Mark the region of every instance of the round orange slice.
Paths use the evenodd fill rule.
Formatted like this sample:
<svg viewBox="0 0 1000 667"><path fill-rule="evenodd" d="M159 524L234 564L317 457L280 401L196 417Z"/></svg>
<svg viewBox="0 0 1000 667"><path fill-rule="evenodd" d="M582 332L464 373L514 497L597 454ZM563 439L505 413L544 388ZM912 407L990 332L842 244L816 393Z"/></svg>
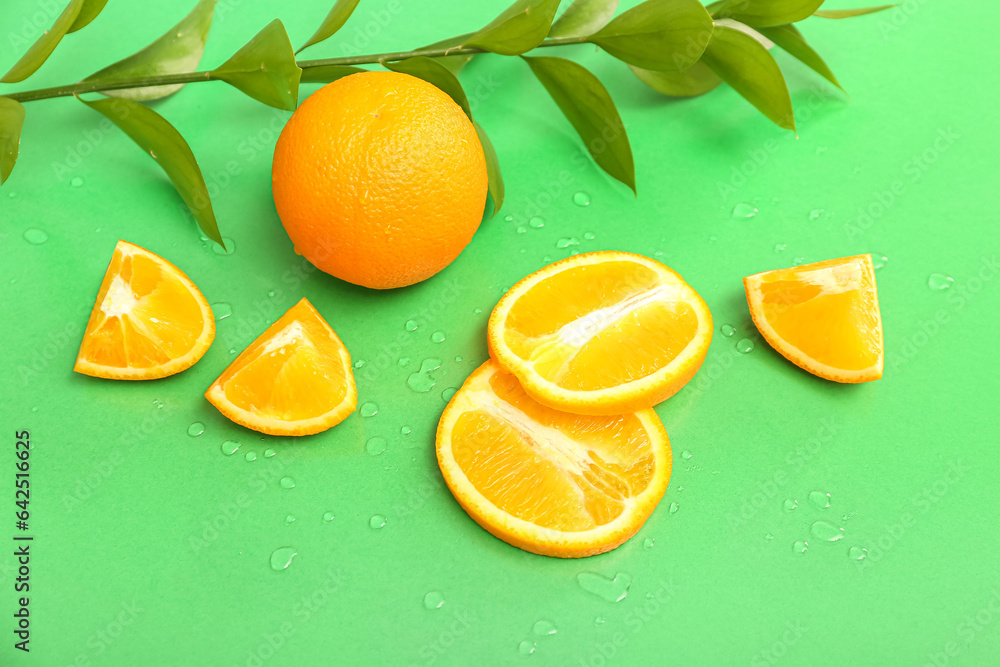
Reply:
<svg viewBox="0 0 1000 667"><path fill-rule="evenodd" d="M612 250L576 255L549 265L523 279L502 297L490 317L487 334L491 357L516 376L530 396L544 405L579 414L614 415L649 408L674 394L690 380L705 358L712 336L712 317L703 299L675 272L658 261L639 255Z"/></svg>
<svg viewBox="0 0 1000 667"><path fill-rule="evenodd" d="M145 380L165 377L187 369L200 359L212 343L215 333L214 317L203 295L184 273L165 259L136 245L119 240L101 285L85 331L74 368L76 372L96 377L124 380Z"/></svg>
<svg viewBox="0 0 1000 667"><path fill-rule="evenodd" d="M499 539L532 553L561 557L583 557L612 550L633 536L648 518L665 492L671 474L672 457L667 433L655 412L649 409L616 416L586 416L566 413L541 405L526 394L517 380L491 359L471 374L449 403L440 419L436 441L437 459L445 481L457 501L474 520Z"/></svg>
<svg viewBox="0 0 1000 667"><path fill-rule="evenodd" d="M205 396L227 418L248 428L271 435L298 436L322 432L341 422L354 411L357 404L357 394L349 353L334 331L307 300L303 298L274 323L240 354L206 391Z"/></svg>
<svg viewBox="0 0 1000 667"><path fill-rule="evenodd" d="M751 316L757 328L772 347L794 364L819 377L843 383L859 383L882 378L884 359L882 328L874 270L870 255L865 254L765 272L743 278Z"/></svg>

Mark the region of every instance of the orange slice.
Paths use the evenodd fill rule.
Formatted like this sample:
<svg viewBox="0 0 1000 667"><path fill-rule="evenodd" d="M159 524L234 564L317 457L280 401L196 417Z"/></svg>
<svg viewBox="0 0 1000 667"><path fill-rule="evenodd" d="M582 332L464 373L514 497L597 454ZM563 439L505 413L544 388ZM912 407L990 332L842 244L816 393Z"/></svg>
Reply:
<svg viewBox="0 0 1000 667"><path fill-rule="evenodd" d="M844 383L859 383L882 378L884 358L882 328L874 270L870 255L866 254L765 272L743 278L750 311L755 325L771 346L790 361L806 371L823 378Z"/></svg>
<svg viewBox="0 0 1000 667"><path fill-rule="evenodd" d="M248 428L271 435L301 436L321 432L343 421L357 406L357 394L349 353L334 331L307 300L303 298L274 323L238 356L207 390L205 396L227 418Z"/></svg>
<svg viewBox="0 0 1000 667"><path fill-rule="evenodd" d="M76 372L97 377L125 380L143 380L161 378L187 369L202 357L214 340L215 328L213 315L203 295L184 273L165 259L136 245L119 240L103 280L87 325L74 368Z"/></svg>
<svg viewBox="0 0 1000 667"><path fill-rule="evenodd" d="M712 337L712 317L704 301L677 273L660 263L640 255L614 251L603 251L573 256L548 266L524 278L503 296L490 317L487 334L491 357L520 380L526 392L541 404L579 414L614 415L648 408L676 393L695 374L705 357Z"/></svg>
<svg viewBox="0 0 1000 667"><path fill-rule="evenodd" d="M516 378L490 359L470 376L448 404L439 423L436 442L438 463L450 491L469 515L491 534L514 546L538 554L562 557L582 557L610 551L633 536L655 509L669 482L672 460L667 433L655 412L649 409L619 416L583 416L562 412L537 403L524 392Z"/></svg>

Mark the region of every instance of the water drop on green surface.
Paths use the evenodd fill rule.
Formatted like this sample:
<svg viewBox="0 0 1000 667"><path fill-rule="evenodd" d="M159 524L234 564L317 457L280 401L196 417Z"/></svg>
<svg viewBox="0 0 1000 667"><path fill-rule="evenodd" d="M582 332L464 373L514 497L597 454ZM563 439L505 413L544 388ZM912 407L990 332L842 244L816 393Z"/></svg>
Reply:
<svg viewBox="0 0 1000 667"><path fill-rule="evenodd" d="M530 218L528 222L529 226L536 229L544 227L545 222L543 218L538 216Z"/></svg>
<svg viewBox="0 0 1000 667"><path fill-rule="evenodd" d="M779 253L784 251L787 247L787 245L782 243L779 243L774 246L774 252Z"/></svg>
<svg viewBox="0 0 1000 667"><path fill-rule="evenodd" d="M245 455L245 460L248 462L253 462L257 460L257 456L256 452L252 451L248 451Z"/></svg>
<svg viewBox="0 0 1000 667"><path fill-rule="evenodd" d="M358 360L354 362L353 367L356 369L360 369L364 367L366 363L364 359L358 359Z"/></svg>
<svg viewBox="0 0 1000 667"><path fill-rule="evenodd" d="M679 508L679 504L676 502L671 502L669 506L669 513L671 514L675 514L678 512Z"/></svg>
<svg viewBox="0 0 1000 667"><path fill-rule="evenodd" d="M948 275L940 273L932 273L928 279L928 285L931 289L938 290L944 290L950 288L954 281L952 277Z"/></svg>
<svg viewBox="0 0 1000 667"><path fill-rule="evenodd" d="M366 445L366 452L372 456L377 456L381 454L386 450L387 442L384 438L376 436L369 439Z"/></svg>
<svg viewBox="0 0 1000 667"><path fill-rule="evenodd" d="M235 454L239 449L242 444L236 441L228 440L221 444L221 449L224 454L228 456Z"/></svg>
<svg viewBox="0 0 1000 667"><path fill-rule="evenodd" d="M816 507L820 509L828 509L831 505L831 494L818 490L813 490L808 497L810 502Z"/></svg>
<svg viewBox="0 0 1000 667"><path fill-rule="evenodd" d="M758 208L747 202L740 202L732 209L732 216L735 218L748 219L754 217L758 212Z"/></svg>
<svg viewBox="0 0 1000 667"><path fill-rule="evenodd" d="M198 422L194 422L187 428L187 434L192 437L197 437L204 433L205 427L204 423Z"/></svg>
<svg viewBox="0 0 1000 667"><path fill-rule="evenodd" d="M28 228L23 235L24 239L30 243L36 245L44 244L48 239L48 234L42 230L37 228Z"/></svg>
<svg viewBox="0 0 1000 667"><path fill-rule="evenodd" d="M557 248L564 249L570 247L576 246L580 244L580 240L575 237L563 237L558 240L556 244Z"/></svg>
<svg viewBox="0 0 1000 667"><path fill-rule="evenodd" d="M594 623L596 625L602 625L605 623L605 619L603 616L599 616L595 618Z"/></svg>
<svg viewBox="0 0 1000 667"><path fill-rule="evenodd" d="M409 357L402 357L397 361L397 365L400 367L406 367L410 362L411 361Z"/></svg>
<svg viewBox="0 0 1000 667"><path fill-rule="evenodd" d="M515 218L511 215L506 215L504 219L507 222L512 222L514 219Z"/></svg>
<svg viewBox="0 0 1000 667"><path fill-rule="evenodd" d="M542 619L534 623L532 630L533 634L540 637L551 636L557 634L557 628L554 623L548 620Z"/></svg>
<svg viewBox="0 0 1000 667"><path fill-rule="evenodd" d="M527 233L528 229L527 227L523 225L519 225L516 229L517 234L522 234Z"/></svg>
<svg viewBox="0 0 1000 667"><path fill-rule="evenodd" d="M684 460L690 460L693 456L692 452L688 450L683 450L682 454L681 455Z"/></svg>
<svg viewBox="0 0 1000 667"><path fill-rule="evenodd" d="M12 199L16 197L16 193L14 192L10 192L8 195L8 197Z"/></svg>
<svg viewBox="0 0 1000 667"><path fill-rule="evenodd" d="M379 407L376 403L372 402L365 402L361 407L359 411L362 417L372 417L378 413Z"/></svg>
<svg viewBox="0 0 1000 667"><path fill-rule="evenodd" d="M436 358L426 358L421 362L420 369L416 372L411 374L407 379L407 385L414 391L420 393L427 393L436 385L436 379L432 374L441 367L441 360Z"/></svg>
<svg viewBox="0 0 1000 667"><path fill-rule="evenodd" d="M322 518L324 522L332 522L335 518L335 516L333 512L329 512L324 513Z"/></svg>
<svg viewBox="0 0 1000 667"><path fill-rule="evenodd" d="M478 307L477 307L475 308L474 309L474 314L480 314L482 313L482 309Z"/></svg>
<svg viewBox="0 0 1000 667"><path fill-rule="evenodd" d="M767 533L766 535L765 533L764 539L767 541L771 541L774 539L774 535L771 533Z"/></svg>
<svg viewBox="0 0 1000 667"><path fill-rule="evenodd" d="M551 263L552 261L552 257L548 255L545 255L541 260L547 263ZM508 291L505 288L504 292Z"/></svg>
<svg viewBox="0 0 1000 667"><path fill-rule="evenodd" d="M154 407L158 409L162 409L164 407L164 403L160 400L158 399L154 399L153 402Z"/></svg>
<svg viewBox="0 0 1000 667"><path fill-rule="evenodd" d="M73 177L70 182L71 186L76 188L80 187L84 184L84 180L80 177Z"/></svg>
<svg viewBox="0 0 1000 667"><path fill-rule="evenodd" d="M269 448L264 451L264 457L266 458L270 458L276 456L276 452L273 448Z"/></svg>
<svg viewBox="0 0 1000 667"><path fill-rule="evenodd" d="M868 550L864 548L857 546L851 546L848 552L848 556L853 560L863 560L867 558L868 554Z"/></svg>
<svg viewBox="0 0 1000 667"><path fill-rule="evenodd" d="M220 245L216 243L213 243L212 248L213 252L218 255L231 255L235 253L236 249L235 241L231 238L227 237L222 237L226 247L224 248Z"/></svg>
<svg viewBox="0 0 1000 667"><path fill-rule="evenodd" d="M226 302L219 302L210 305L216 321L220 321L231 316L233 311L231 305Z"/></svg>
<svg viewBox="0 0 1000 667"><path fill-rule="evenodd" d="M293 558L298 554L294 547L280 547L271 554L270 561L271 568L276 571L283 571L289 567Z"/></svg>
<svg viewBox="0 0 1000 667"><path fill-rule="evenodd" d="M836 526L826 521L820 520L813 523L810 530L813 536L821 540L832 543L843 539L844 535L844 529Z"/></svg>
<svg viewBox="0 0 1000 667"><path fill-rule="evenodd" d="M812 209L809 214L809 220L817 220L823 215L824 211L823 209Z"/></svg>
<svg viewBox="0 0 1000 667"><path fill-rule="evenodd" d="M402 426L399 432L403 435L408 435L412 433L412 429L410 427L406 426Z"/></svg>
<svg viewBox="0 0 1000 667"><path fill-rule="evenodd" d="M535 652L537 647L535 642L528 640L524 640L519 643L518 648L519 653L523 655L530 655Z"/></svg>
<svg viewBox="0 0 1000 667"><path fill-rule="evenodd" d="M433 610L441 608L445 603L444 595L437 591L431 591L426 593L423 599L423 604L426 610Z"/></svg>
<svg viewBox="0 0 1000 667"><path fill-rule="evenodd" d="M434 343L443 343L446 339L446 334L442 331L435 331L431 336L431 341Z"/></svg>
<svg viewBox="0 0 1000 667"><path fill-rule="evenodd" d="M798 508L798 501L794 499L786 499L783 504L784 511L790 512Z"/></svg>
<svg viewBox="0 0 1000 667"><path fill-rule="evenodd" d="M877 270L882 268L886 265L888 261L888 257L883 255L872 254L873 268Z"/></svg>
<svg viewBox="0 0 1000 667"><path fill-rule="evenodd" d="M732 337L736 332L736 328L729 324L723 324L720 329L722 333L725 337Z"/></svg>
<svg viewBox="0 0 1000 667"><path fill-rule="evenodd" d="M235 355L236 353L236 349L234 348L230 348L229 353L231 355Z"/></svg>
<svg viewBox="0 0 1000 667"><path fill-rule="evenodd" d="M455 358L455 362L460 363L463 361L463 357L461 356L456 356Z"/></svg>
<svg viewBox="0 0 1000 667"><path fill-rule="evenodd" d="M585 232L583 236L585 240L593 240L597 237L596 236L593 232Z"/></svg>
<svg viewBox="0 0 1000 667"><path fill-rule="evenodd" d="M450 387L443 390L441 395L443 400L447 403L449 402L458 389L454 387Z"/></svg>
<svg viewBox="0 0 1000 667"><path fill-rule="evenodd" d="M806 261L804 257L800 256L799 257L795 257L793 260L793 266L799 266L803 265Z"/></svg>
<svg viewBox="0 0 1000 667"><path fill-rule="evenodd" d="M376 514L370 518L369 525L372 529L378 530L382 528L386 525L387 521L386 517L380 514Z"/></svg>
<svg viewBox="0 0 1000 667"><path fill-rule="evenodd" d="M414 320L406 320L404 327L407 331L415 331L418 327L418 323Z"/></svg>
<svg viewBox="0 0 1000 667"><path fill-rule="evenodd" d="M296 521L296 517L292 514L288 514L285 519L285 523L286 525L290 525Z"/></svg>
<svg viewBox="0 0 1000 667"><path fill-rule="evenodd" d="M283 476L280 481L281 486L286 489L291 489L295 487L296 483L292 477L288 476Z"/></svg>
<svg viewBox="0 0 1000 667"><path fill-rule="evenodd" d="M592 572L582 572L577 575L577 582L580 588L608 602L619 602L627 597L632 581L630 574L620 572L612 579L600 574Z"/></svg>
<svg viewBox="0 0 1000 667"><path fill-rule="evenodd" d="M797 554L804 554L808 549L808 543L802 540L798 540L793 543L793 552Z"/></svg>
<svg viewBox="0 0 1000 667"><path fill-rule="evenodd" d="M749 339L745 338L738 341L736 345L736 349L743 354L747 354L753 351L755 346L754 343Z"/></svg>
<svg viewBox="0 0 1000 667"><path fill-rule="evenodd" d="M272 298L275 296L276 292L274 290L270 290L267 292L267 296Z"/></svg>
<svg viewBox="0 0 1000 667"><path fill-rule="evenodd" d="M578 206L585 207L590 205L591 201L589 194L583 191L579 191L573 195L573 203Z"/></svg>
<svg viewBox="0 0 1000 667"><path fill-rule="evenodd" d="M651 538L645 538L643 542L643 548L646 550L650 550L654 547L655 543L655 539Z"/></svg>

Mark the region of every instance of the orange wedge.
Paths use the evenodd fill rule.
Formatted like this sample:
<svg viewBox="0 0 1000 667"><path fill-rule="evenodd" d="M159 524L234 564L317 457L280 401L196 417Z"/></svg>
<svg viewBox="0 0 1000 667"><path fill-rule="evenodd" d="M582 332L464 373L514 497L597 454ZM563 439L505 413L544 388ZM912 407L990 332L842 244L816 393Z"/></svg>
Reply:
<svg viewBox="0 0 1000 667"><path fill-rule="evenodd" d="M859 383L882 378L884 358L882 328L874 270L870 255L865 254L765 272L743 278L750 311L755 325L771 346L791 362L816 376L843 383Z"/></svg>
<svg viewBox="0 0 1000 667"><path fill-rule="evenodd" d="M207 390L205 396L227 418L248 428L271 435L299 436L322 432L343 421L357 406L357 394L349 353L334 331L306 299L301 299L242 352Z"/></svg>
<svg viewBox="0 0 1000 667"><path fill-rule="evenodd" d="M455 499L476 522L499 539L532 553L561 557L582 557L610 551L633 536L655 509L669 482L672 460L667 433L655 412L649 409L619 416L583 416L562 412L537 403L525 393L516 379L491 359L473 372L447 405L438 426L436 445L438 462L444 478Z"/></svg>
<svg viewBox="0 0 1000 667"><path fill-rule="evenodd" d="M657 261L632 253L604 251L573 256L545 267L521 280L503 296L490 317L487 331L490 354L500 365L516 376L530 396L544 405L579 414L614 415L649 408L677 392L695 374L705 357L712 335L712 317L704 301L677 273Z"/></svg>
<svg viewBox="0 0 1000 667"><path fill-rule="evenodd" d="M97 377L125 380L143 380L161 378L187 369L202 357L214 340L215 328L213 315L203 295L184 273L165 259L136 245L120 240L117 244L99 291L85 331L74 368L76 372Z"/></svg>

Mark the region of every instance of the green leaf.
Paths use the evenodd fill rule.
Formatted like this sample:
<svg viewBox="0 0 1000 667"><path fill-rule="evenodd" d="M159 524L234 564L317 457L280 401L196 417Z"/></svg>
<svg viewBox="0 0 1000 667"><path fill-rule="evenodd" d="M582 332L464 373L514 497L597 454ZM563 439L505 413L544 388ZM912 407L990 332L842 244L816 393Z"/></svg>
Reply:
<svg viewBox="0 0 1000 667"><path fill-rule="evenodd" d="M110 98L89 101L78 98L85 104L104 115L126 133L140 148L154 159L168 176L183 200L192 212L202 231L210 238L225 247L219 231L203 175L188 144L176 129L165 119L147 106L131 100Z"/></svg>
<svg viewBox="0 0 1000 667"><path fill-rule="evenodd" d="M350 66L334 65L325 65L327 66L310 67L302 69L301 83L328 83L352 74L369 71L362 68Z"/></svg>
<svg viewBox="0 0 1000 667"><path fill-rule="evenodd" d="M594 159L609 175L625 184L635 192L635 176L633 158L626 131L613 101L606 89L596 77L584 67L572 61L555 57L523 57L539 80L576 130Z"/></svg>
<svg viewBox="0 0 1000 667"><path fill-rule="evenodd" d="M494 217L501 208L504 200L505 190L497 155L492 143L483 128L477 122L472 121L478 135L485 155L488 178L488 189L494 205L493 212Z"/></svg>
<svg viewBox="0 0 1000 667"><path fill-rule="evenodd" d="M464 66L470 62L474 54L463 54L459 55L440 56L435 58L435 60L448 68L451 72L457 76ZM434 43L421 48L420 51L443 49L457 48L461 47L464 41L471 37L474 33L468 33Z"/></svg>
<svg viewBox="0 0 1000 667"><path fill-rule="evenodd" d="M300 52L306 48L323 41L327 39L337 32L346 22L350 17L361 0L337 0L332 8L314 34L296 52Z"/></svg>
<svg viewBox="0 0 1000 667"><path fill-rule="evenodd" d="M42 35L0 80L0 83L14 83L22 81L34 73L49 57L61 40L74 24L84 5L87 0L71 0L49 30L45 31Z"/></svg>
<svg viewBox="0 0 1000 667"><path fill-rule="evenodd" d="M713 26L711 17L698 0L647 0L610 21L608 25L592 36L590 40L618 59L641 68L657 70L684 70L698 61L711 37Z"/></svg>
<svg viewBox="0 0 1000 667"><path fill-rule="evenodd" d="M85 0L83 6L80 11L71 27L67 31L67 33L73 33L87 26L98 16L105 6L108 0Z"/></svg>
<svg viewBox="0 0 1000 667"><path fill-rule="evenodd" d="M885 5L862 8L834 10L818 10L813 13L814 16L830 19L839 19L850 18L879 12L899 6L898 4Z"/></svg>
<svg viewBox="0 0 1000 667"><path fill-rule="evenodd" d="M21 103L6 97L0 97L0 186L4 183L10 175L18 156L21 131L26 111Z"/></svg>
<svg viewBox="0 0 1000 667"><path fill-rule="evenodd" d="M453 73L443 65L428 57L419 56L396 62L382 62L383 66L393 71L408 74L426 81L437 87L450 96L463 110L471 121L472 114L467 97L459 81Z"/></svg>
<svg viewBox="0 0 1000 667"><path fill-rule="evenodd" d="M834 85L842 90L843 88L825 62L815 50L809 46L800 32L794 25L787 24L785 25L759 29L762 34L791 55L825 78Z"/></svg>
<svg viewBox="0 0 1000 667"><path fill-rule="evenodd" d="M216 0L200 0L193 10L181 21L148 46L132 55L109 66L85 78L83 82L95 82L146 77L194 71L200 62L212 19ZM159 98L172 94L182 88L183 84L103 91L105 95L135 100L147 100Z"/></svg>
<svg viewBox="0 0 1000 667"><path fill-rule="evenodd" d="M662 71L648 70L629 65L630 69L641 81L654 90L662 94L677 97L691 97L701 95L714 89L722 83L722 79L710 68L703 62L699 62L684 70L680 71Z"/></svg>
<svg viewBox="0 0 1000 667"><path fill-rule="evenodd" d="M503 55L519 55L533 49L546 38L560 0L516 0L513 4L489 24L474 34L463 45L477 48Z"/></svg>
<svg viewBox="0 0 1000 667"><path fill-rule="evenodd" d="M565 38L570 37L587 37L604 27L612 18L619 4L619 0L575 0L555 22L549 32L549 37Z"/></svg>
<svg viewBox="0 0 1000 667"><path fill-rule="evenodd" d="M271 22L221 66L212 72L213 76L232 85L254 99L276 108L294 111L297 105L298 87L302 71L296 64L294 51L284 26L278 18Z"/></svg>
<svg viewBox="0 0 1000 667"><path fill-rule="evenodd" d="M739 30L718 24L702 58L703 62L766 116L782 128L795 131L794 117L790 98L784 78L776 62L766 48L755 38Z"/></svg>
<svg viewBox="0 0 1000 667"><path fill-rule="evenodd" d="M824 0L724 0L710 5L710 9L715 8L711 15L716 18L729 18L746 24L755 28L776 26L800 21L810 16L823 4Z"/></svg>

